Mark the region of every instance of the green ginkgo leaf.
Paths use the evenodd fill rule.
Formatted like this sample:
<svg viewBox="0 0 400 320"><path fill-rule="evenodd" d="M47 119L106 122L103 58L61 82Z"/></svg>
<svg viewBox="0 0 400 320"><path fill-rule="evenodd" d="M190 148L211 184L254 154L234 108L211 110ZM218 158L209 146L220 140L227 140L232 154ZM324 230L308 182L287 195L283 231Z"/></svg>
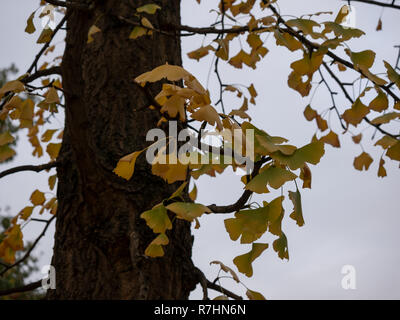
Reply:
<svg viewBox="0 0 400 320"><path fill-rule="evenodd" d="M297 177L295 174L287 170L281 168L279 167L271 166L264 170L255 177L247 184L245 188L249 190L253 191L257 193L262 193L266 192L266 184L270 185L273 189L278 189L285 183L292 180L296 179Z"/></svg>
<svg viewBox="0 0 400 320"><path fill-rule="evenodd" d="M175 202L173 203L168 205L166 208L171 211L175 213L179 219L182 219L187 220L191 222L205 213L210 213L211 211L209 208L201 204L185 202Z"/></svg>
<svg viewBox="0 0 400 320"><path fill-rule="evenodd" d="M251 277L253 274L252 262L258 257L268 248L268 244L266 243L254 243L253 242L251 251L245 254L237 256L233 261L236 266L240 272L244 274L248 277Z"/></svg>
<svg viewBox="0 0 400 320"><path fill-rule="evenodd" d="M289 191L289 197L292 202L294 206L293 211L290 215L290 219L291 218L296 221L297 225L301 227L302 226L304 225L304 220L303 216L301 199L301 195L298 189L297 188L296 192Z"/></svg>
<svg viewBox="0 0 400 320"><path fill-rule="evenodd" d="M298 149L291 155L286 155L279 151L272 153L271 156L273 159L279 161L279 163L286 165L292 170L295 170L303 167L305 163L315 164L319 163L320 159L321 159L325 152L324 147L324 143L321 141L314 141L309 144L302 147L302 148Z"/></svg>
<svg viewBox="0 0 400 320"><path fill-rule="evenodd" d="M171 230L172 228L172 224L168 216L167 211L167 210L164 205L160 204L154 207L150 210L143 212L140 217L146 220L147 225L152 229L154 233L165 233L166 230Z"/></svg>

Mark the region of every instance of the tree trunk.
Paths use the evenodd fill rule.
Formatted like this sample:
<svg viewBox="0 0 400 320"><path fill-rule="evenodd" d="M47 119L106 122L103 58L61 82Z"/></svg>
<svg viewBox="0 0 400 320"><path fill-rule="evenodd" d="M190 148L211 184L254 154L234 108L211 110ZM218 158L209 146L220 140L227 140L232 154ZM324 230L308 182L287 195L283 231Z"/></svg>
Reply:
<svg viewBox="0 0 400 320"><path fill-rule="evenodd" d="M157 33L134 40L127 38L134 27L120 20L119 16L139 21L134 15L136 7L147 4L147 0L109 0L96 2L95 10L88 12L70 9L67 24L66 46L62 65L63 83L66 101L66 116L63 142L59 157L65 161L58 171L58 207L53 262L56 272L56 290L48 290L47 299L186 299L197 284L191 257L193 239L188 221L176 220L172 231L167 234L171 242L165 248L165 256L161 258L149 258L144 255L145 248L156 236L139 215L169 196L176 190L177 184L169 185L159 178L151 174L151 166L142 158L137 162L133 178L129 181L119 178L112 171L120 157L148 146L144 138L149 129L155 128L160 116L157 112L146 108L149 104L144 93L132 82L135 77L162 64L181 64L180 37L163 36ZM163 8L161 13L148 17L156 28L180 23L180 0L152 0ZM87 43L89 29L95 23L102 31L93 35L94 41ZM151 93L156 95L160 87L154 86Z"/></svg>

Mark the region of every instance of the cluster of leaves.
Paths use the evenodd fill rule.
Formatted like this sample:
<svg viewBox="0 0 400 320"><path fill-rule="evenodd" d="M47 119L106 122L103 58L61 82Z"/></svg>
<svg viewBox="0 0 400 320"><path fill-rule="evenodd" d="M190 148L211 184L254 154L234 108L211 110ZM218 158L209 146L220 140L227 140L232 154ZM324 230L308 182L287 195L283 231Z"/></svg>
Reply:
<svg viewBox="0 0 400 320"><path fill-rule="evenodd" d="M311 173L307 163L317 164L324 153L324 143L315 138L311 143L301 148L286 143L287 139L271 136L246 121L239 125L228 115L218 113L210 103L209 94L191 74L181 67L166 64L137 77L135 81L144 86L149 82L155 82L164 79L174 83L164 83L161 92L154 98L161 114L162 119L171 118L186 122L186 113L190 114L191 118L215 127L223 142L223 147L230 143L226 139L234 128L242 130L244 137L247 129L255 131L254 160L256 162L268 157L271 161L265 164L253 178L245 174L242 178L246 190L262 194L269 192L268 186L274 189L279 189L287 182L292 181L298 177L293 171L300 170L299 176L304 181L304 187L311 187ZM162 247L168 244L168 239L165 232L172 229L172 223L167 211L174 213L174 218L183 219L191 222L197 219L205 213L213 212L209 207L193 202L181 202L180 195L190 179L187 173L196 179L205 174L212 176L217 172L221 173L229 166L236 167L241 166L233 161L228 165L224 156L212 154L215 161L205 164L199 164L195 161L184 163L173 154L169 154L170 163L159 163L157 158L163 156L164 150L160 150L152 165L152 172L170 183L178 181L184 181L180 188L168 199L168 205L164 206L164 201L141 215L148 225L158 236L151 242L146 250L145 254L152 257L158 257L164 254ZM281 196L270 202L264 201L262 207L256 209L240 210L235 214L235 218L225 219L225 226L232 240L236 240L241 236L241 243L252 243L251 251L234 259L235 264L239 271L250 277L253 273L251 264L269 245L255 242L268 230L272 234L279 237L273 244L274 249L282 259L288 259L287 239L281 228L281 224L284 214L282 203L285 197ZM141 150L123 157L118 163L114 171L118 175L128 180L132 177L137 158L145 150ZM293 201L294 209L290 217L294 219L300 227L304 224L302 213L300 192L289 192L289 198ZM198 160L199 151L195 150L185 155L191 160ZM185 86L181 87L175 83L182 80Z"/></svg>
<svg viewBox="0 0 400 320"><path fill-rule="evenodd" d="M310 94L315 73L324 65L335 64L341 73L350 68L357 72L360 78L367 79L370 84L358 98L354 100L350 108L339 114L339 120L345 122L345 133L350 125L357 127L364 119L380 130L382 125L400 117L398 112L386 112L389 108L389 95L393 100L393 108L399 110L398 98L389 88L394 84L399 86L400 75L385 61L386 75L390 84L370 71L376 55L371 50L352 52L346 42L365 34L361 30L344 27L342 23L350 11L344 6L334 20L320 23L310 17L329 13L323 12L303 18L284 21L272 5L275 1L260 1L261 9L271 9L273 14L257 18L252 12L256 0L241 2L230 0L219 3L219 15L236 22L238 14L248 18L248 23L225 30L222 21L222 29L208 28L187 28L187 31L209 34L218 33L218 37L210 43L188 53L188 57L198 61L212 52L216 57L239 69L245 66L255 69L258 63L269 53L260 36L265 33L273 34L277 45L285 47L292 52L303 50L303 57L290 65L292 70L288 78L288 86L304 97ZM188 113L191 121L196 120L206 125L215 126L222 142L222 147L232 146L232 139L226 139L228 131L234 129L249 130L255 130L255 162L269 158L255 175L243 175L242 179L246 190L260 194L269 193L268 187L279 189L286 183L299 178L303 180L303 188L311 188L311 172L308 164L317 164L324 153L324 144L340 148L339 135L330 128L326 119L309 105L303 113L308 121L315 120L320 133L330 129L326 135L314 136L309 144L300 148L287 144L287 139L271 136L247 121L239 122L235 117L251 121L247 112L249 98L254 105L257 92L253 84L247 87L248 99L237 85L222 85L223 91L236 92L238 98L243 98L242 108L219 114L211 104L208 91L203 88L191 73L178 66L163 65L136 78L135 81L145 87L147 83L166 79L151 108L160 110L161 116L159 124L175 118L186 124ZM284 212L283 195L255 208L238 208L234 218L225 219L225 227L232 240L252 245L250 251L232 260L240 272L250 277L253 273L252 262L268 248L268 244L255 242L268 231L277 237L272 246L280 258L289 259L287 239L281 227ZM145 251L148 256L157 257L163 254L162 246L169 244L165 232L173 227L167 211L173 212L176 218L192 221L197 220L202 214L212 212L212 207L190 202L176 202L165 206L160 204L142 214L148 225L158 235ZM203 173L214 177L216 172L221 173L230 165L235 169L240 166L233 161L228 166L223 155L206 155L220 159L204 165L185 164L176 159L170 164L158 164L156 158L152 165L152 172L169 182L185 181L180 189L188 183L190 175L197 180ZM395 135L386 134L376 143L386 150L385 155L391 159L399 161L400 142ZM120 160L114 172L127 180L132 177L136 160L142 150L128 155ZM293 205L293 212L289 215L301 227L304 223L301 204L301 196L296 183L296 191L288 193ZM150 31L158 31L142 19L141 26L134 26L132 39L148 35ZM230 51L232 40L239 39L242 34L246 35L249 52L240 45L240 51L232 55ZM372 158L364 152L354 160L355 169L361 170L370 166ZM367 107L361 100L367 90L375 90L377 95ZM331 52L340 48L349 57L348 61ZM373 111L385 113L372 120L367 119L366 115ZM384 161L381 157L378 176L385 176ZM147 14L155 14L159 7L147 5L153 9ZM353 140L359 144L361 137L354 135ZM183 81L184 87L178 85L178 81ZM193 158L197 159L198 154L195 150ZM337 109L336 105L328 110ZM175 200L174 195L168 201Z"/></svg>
<svg viewBox="0 0 400 320"><path fill-rule="evenodd" d="M7 271L0 279L0 291L14 288L23 286L28 278L34 273L38 271L37 262L37 258L33 256L29 256L24 262L14 268ZM39 299L42 297L42 293L33 292L24 292L20 293L15 293L11 295L0 297L0 300L5 299L13 299L11 300L21 299L26 300ZM2 233L9 228L10 224L10 218L4 216L0 216L0 232ZM1 264L7 262L0 258L0 272L2 272L5 267ZM18 258L26 252L21 250L18 254ZM3 240L4 234L1 234L0 239L1 244Z"/></svg>
<svg viewBox="0 0 400 320"><path fill-rule="evenodd" d="M46 129L48 124L62 106L62 95L60 98L59 92L63 93L61 81L56 77L52 76L42 79L40 86L35 86L25 80L31 76L29 72L14 80L1 83L0 94L1 105L0 112L0 122L1 126L0 137L0 164L9 161L15 154L14 148L17 134L23 129L27 129L27 136L33 148L32 155L39 158L43 156L45 151L52 161L56 161L61 145L61 141L63 134L63 129ZM21 224L29 220L35 207L40 208L39 213L41 214L46 211L54 215L57 209L57 198L53 196L46 200L45 193L35 189L30 198L32 206L26 206L11 220L11 224L4 232L2 241L0 245L0 258L6 263L13 263L16 259L16 252L23 249L23 235L21 231ZM49 46L53 32L49 24L54 18L54 7L41 0L41 6L30 15L25 31L30 34L36 31L33 20L38 11L40 11L38 18L42 19L47 18L49 22L40 33L37 43L45 44L47 49L43 51L43 57L53 51L56 46ZM44 72L50 68L58 66L58 57L51 62L46 62L36 70L37 73ZM57 179L56 175L51 175L48 180L50 190L54 189Z"/></svg>
<svg viewBox="0 0 400 320"><path fill-rule="evenodd" d="M150 37L155 33L175 36L197 34L206 35L202 45L188 53L188 57L198 61L211 53L215 56L217 77L220 85L220 100L213 105L210 94L191 73L179 66L164 64L139 76L134 81L145 89L152 83L162 81L162 88L149 107L160 112L159 126L170 120L179 120L186 128L191 123L200 124L200 132L190 125L198 135L198 141L202 140L202 128L212 127L221 143L219 150L190 150L180 156L173 152L166 155L166 147L159 152L151 164L153 174L163 178L167 183L184 182L173 195L140 215L156 235L145 251L146 255L156 258L164 255L164 248L169 242L167 232L171 230L175 219L183 219L198 224L202 214L235 212L235 216L225 219L225 228L232 240L251 245L250 251L234 258L233 262L239 271L249 277L253 275L253 262L269 247L268 243L256 242L267 232L276 237L271 246L281 259L289 259L288 241L282 229L284 193L261 204L246 204L251 194L267 194L272 189L281 189L294 182L297 190L287 192L294 209L289 216L300 226L304 225L300 194L296 179L302 180L304 188L311 188L311 172L309 164L318 164L325 151L325 144L340 148L339 136L326 118L335 110L344 133L350 132L354 142L361 145L362 135L350 131L351 126L357 128L364 120L383 135L374 144L383 148L377 176L386 176L384 157L400 162L400 135L387 132L386 128L392 126L400 117L400 102L395 90L400 89L400 74L388 62L384 60L385 73L379 76L372 71L376 54L371 50L356 52L350 49L348 41L365 35L363 31L341 25L350 11L344 6L333 21L316 21L321 16L330 13L322 12L285 21L274 5L277 0L222 0L216 11L220 19L214 26L202 28L183 26L170 26L174 31L157 29L151 19L162 11L161 7L152 3L136 8L131 17L117 17L123 22L133 26L128 41L140 41L140 37ZM218 60L236 69L255 68L269 55L266 40L271 34L277 45L302 54L300 59L290 64L291 71L288 77L288 85L303 97L310 96L318 73L331 94L333 105L321 113L308 104L304 111L305 119L316 122L318 130L309 143L299 148L289 144L287 139L271 135L253 125L248 113L249 103L255 105L258 94L254 84L239 85L223 83L218 72ZM41 6L28 17L25 31L30 34L36 33L35 19L46 19L47 23L40 33L36 43L43 44L43 49L27 73L15 80L4 83L0 89L1 108L0 119L27 131L28 138L33 147L33 156L43 156L43 143L47 143L46 150L52 160L56 159L61 145L57 140L62 139L62 129L43 129L45 125L63 105L63 89L59 79L51 75L51 68L58 67L58 58L37 68L38 59L55 49L50 43L65 21L65 17L55 28L51 27L55 11L64 12L41 0ZM222 173L229 167L235 170L245 165L223 155L223 150L229 148L246 158L250 143L254 144L254 153L251 157L254 167L253 171L242 176L244 194L235 205L221 207L196 203L197 189L195 185L190 195L190 201L182 195L191 178L198 179L204 175L215 176ZM40 207L40 214L46 210L56 214L57 201L55 197L47 199L42 191L35 190L30 198L32 205L24 208L11 222L4 233L0 247L0 258L7 263L15 261L15 253L23 249L21 223L29 219L35 207ZM345 85L333 71L334 66L341 72L351 70L356 73L359 81L365 80L367 84L359 95L351 97ZM128 181L133 176L136 160L147 148L127 155L120 159L113 172ZM16 134L10 129L0 131L0 163L9 160L16 152L12 149ZM334 94L324 77L323 67L350 103L341 112L335 102ZM364 150L354 161L354 167L359 170L368 169L374 160ZM230 92L236 94L242 106L225 111L222 95ZM87 46L96 44L96 35L101 32L96 21L88 31ZM41 86L33 86L28 80L33 70L40 77L40 72L49 77L41 80ZM243 146L237 146L233 134L234 129L241 131ZM236 282L237 276L231 269L217 261L223 271L230 273ZM261 294L248 290L248 297L254 299L263 298ZM56 175L49 176L49 188L53 189L56 182ZM247 130L254 131L254 141L247 141ZM225 18L236 24L226 29ZM217 35L214 39L206 43L207 35ZM168 136L166 144L177 144ZM367 115L375 113L376 117L371 120ZM216 111L219 103L223 112Z"/></svg>

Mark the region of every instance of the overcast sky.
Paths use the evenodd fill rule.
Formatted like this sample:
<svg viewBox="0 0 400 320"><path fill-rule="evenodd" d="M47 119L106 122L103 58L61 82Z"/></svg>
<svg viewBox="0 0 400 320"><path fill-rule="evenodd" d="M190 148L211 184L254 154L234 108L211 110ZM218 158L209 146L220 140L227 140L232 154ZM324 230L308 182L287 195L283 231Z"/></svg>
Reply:
<svg viewBox="0 0 400 320"><path fill-rule="evenodd" d="M388 177L383 179L376 177L381 149L372 146L371 138L375 131L362 124L355 132L363 132L363 147L375 159L368 172L358 172L353 167L353 159L362 152L361 147L353 143L349 135L340 137L342 146L339 150L326 145L326 153L319 165L311 167L313 175L312 189L301 190L305 225L300 228L288 216L292 209L292 203L286 198L284 203L286 215L282 228L288 237L290 260L281 261L272 249L273 237L265 236L257 242L270 242L270 247L253 263L254 273L252 279L240 274L241 281L251 289L260 291L269 299L400 299L399 250L400 236L397 230L400 222L398 201L400 182L400 173L395 163L387 161ZM249 109L256 125L272 135L285 136L293 144L300 146L308 143L315 132L315 123L304 120L303 110L310 101L310 97L302 99L298 93L287 87L287 77L290 72L290 63L299 58L299 54L295 54L282 47L276 47L273 36L265 43L270 51L256 71L246 68L239 72L230 66L221 68L224 82L247 84L254 83L259 94L256 106ZM24 33L26 19L37 7L38 1L28 0L2 2L0 14L0 31L2 42L0 53L0 69L14 62L23 74L40 48L35 44L36 37ZM397 53L393 46L397 45L400 11L353 3L356 10L356 26L366 32L368 36L348 43L354 51L372 49L377 52L376 73L383 70L382 58L394 64ZM219 260L236 270L231 260L236 256L249 251L251 246L231 241L225 230L223 220L229 216L211 215L200 218L201 228L193 231L195 238L193 260L211 281L217 275L218 267L209 265L210 261ZM9 176L0 180L0 207L11 206L11 214L17 214L19 210L28 204L31 192L36 188L47 190L47 175L27 172ZM230 204L241 195L243 186L238 176L228 172L217 179L203 178L196 182L199 192L198 202L205 204ZM343 3L338 0L305 0L301 1L279 0L281 12L287 18L320 11L338 11ZM184 0L182 6L182 23L194 26L206 26L215 20L215 14L210 14L209 10L216 6L217 1L203 0L204 4L198 6L194 0ZM209 88L215 101L216 93L215 76L207 77L212 58L205 58L199 63L184 56L184 66ZM45 163L48 159L35 159L29 156L32 150L30 145L21 134L18 155L13 163L0 165L0 171L16 165L32 163ZM342 275L341 270L344 265L353 265L356 270L356 290L344 290L341 286ZM45 265L50 263L54 228L44 238L38 250L43 252L39 264ZM312 101L312 107L320 112L331 107L330 97L322 86ZM186 52L199 48L204 37L184 38L182 49ZM34 239L42 227L31 222L24 231L27 239ZM243 295L243 288L229 280L223 280L223 285ZM253 196L252 201L271 200L280 194L280 193ZM227 98L228 109L238 107L241 102ZM378 19L382 15L383 31L375 32ZM60 116L49 128L61 128ZM337 97L340 107L348 107L342 97ZM287 191L296 189L294 185L285 187L284 194L287 198ZM341 133L332 114L332 127ZM201 298L200 290L196 290L191 298ZM354 79L356 74L350 74L348 79ZM321 16L322 21L330 17Z"/></svg>

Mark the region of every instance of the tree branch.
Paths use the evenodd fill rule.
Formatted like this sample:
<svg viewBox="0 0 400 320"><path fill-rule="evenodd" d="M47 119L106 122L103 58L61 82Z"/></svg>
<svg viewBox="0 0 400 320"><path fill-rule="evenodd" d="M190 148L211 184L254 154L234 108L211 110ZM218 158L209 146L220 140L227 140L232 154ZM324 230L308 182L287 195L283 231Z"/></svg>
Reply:
<svg viewBox="0 0 400 320"><path fill-rule="evenodd" d="M61 67L59 66L55 66L47 69L41 70L40 70L20 80L22 83L26 84L35 80L41 77L46 76L57 74L57 75L61 75Z"/></svg>
<svg viewBox="0 0 400 320"><path fill-rule="evenodd" d="M386 3L378 1L366 0L352 0L349 2L355 1L353 2L358 2L368 4L375 5L383 7L386 7L394 9L400 9L400 5L396 5L394 2L396 1L392 1L391 3ZM344 0L342 1L346 1L348 0Z"/></svg>
<svg viewBox="0 0 400 320"><path fill-rule="evenodd" d="M42 286L42 280L38 280L38 281L23 286L10 289L0 290L0 296L4 296L9 295L14 293L18 293L30 291L34 290Z"/></svg>
<svg viewBox="0 0 400 320"><path fill-rule="evenodd" d="M249 190L245 190L242 195L234 204L223 206L218 206L214 204L207 206L213 213L218 213L223 214L238 211L243 208L253 193L253 191ZM267 161L273 160L269 157L263 159L256 162L254 168L253 172L250 177L251 179L258 175L259 171L264 163L269 162Z"/></svg>
<svg viewBox="0 0 400 320"><path fill-rule="evenodd" d="M288 33L294 37L306 46L311 50L317 50L321 47L317 43L313 43L304 36L286 24L286 22L278 12L271 4L269 7L273 13L277 16L278 22L283 24L286 28L281 29L281 31ZM330 57L335 61L340 63L351 69L352 69L360 74L364 77L369 79L363 72L354 66L354 64L338 56L334 53L329 50L325 54ZM386 86L377 84L370 80L370 81L381 88L385 91L396 101L400 101L400 98L392 91Z"/></svg>
<svg viewBox="0 0 400 320"><path fill-rule="evenodd" d="M324 61L323 65L330 75L336 82L339 86L347 99L351 104L354 104L354 100L353 100L343 84L340 80L328 66ZM365 116L363 119L365 121L370 125L374 127L383 134L390 136L395 139L399 139L400 135L396 135L392 134L381 128L381 125L372 123L372 122L369 118Z"/></svg>
<svg viewBox="0 0 400 320"><path fill-rule="evenodd" d="M226 289L221 287L221 286L214 283L208 280L207 281L207 287L216 291L220 292L225 295L235 300L243 300L243 298L230 291Z"/></svg>
<svg viewBox="0 0 400 320"><path fill-rule="evenodd" d="M42 55L49 46L52 40L64 24L69 16L69 13L67 13L56 27L53 32L51 36L49 41L45 43L39 52L36 56L35 59L29 68L27 72L27 73L31 73L34 68L36 69L37 65L37 63Z"/></svg>
<svg viewBox="0 0 400 320"><path fill-rule="evenodd" d="M25 171L29 171L40 172L44 170L46 170L59 166L61 162L59 161L53 161L51 162L46 164L38 165L23 165L8 169L2 172L0 172L0 178L2 178L8 175L19 172Z"/></svg>

